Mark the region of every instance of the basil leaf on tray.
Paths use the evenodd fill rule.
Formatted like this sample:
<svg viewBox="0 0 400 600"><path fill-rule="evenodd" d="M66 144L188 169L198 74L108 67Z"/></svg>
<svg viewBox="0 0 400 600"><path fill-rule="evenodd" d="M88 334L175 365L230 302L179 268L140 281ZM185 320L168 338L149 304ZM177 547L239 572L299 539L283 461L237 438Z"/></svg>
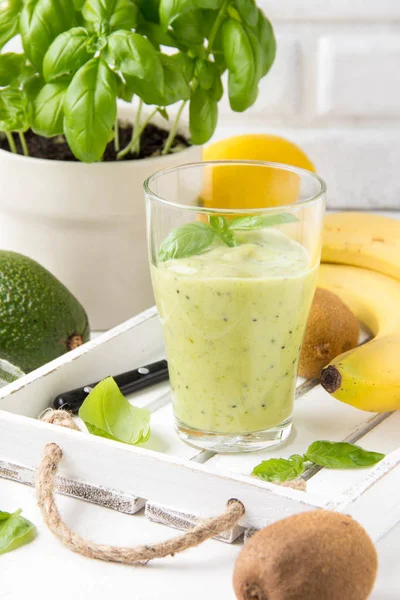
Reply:
<svg viewBox="0 0 400 600"><path fill-rule="evenodd" d="M146 409L132 406L123 395L115 381L112 377L108 377L95 386L83 403L79 411L79 416L85 424L89 432L94 435L133 445L146 442L150 435L150 412Z"/></svg>
<svg viewBox="0 0 400 600"><path fill-rule="evenodd" d="M303 473L305 469L305 459L300 455L295 454L289 457L289 459L279 458L272 458L266 461L262 461L262 463L255 467L252 473L265 481L276 482L282 482L295 479Z"/></svg>
<svg viewBox="0 0 400 600"><path fill-rule="evenodd" d="M13 513L4 512L0 511L0 555L28 543L33 540L36 534L36 528L30 521L20 516L22 511L20 509Z"/></svg>
<svg viewBox="0 0 400 600"><path fill-rule="evenodd" d="M349 468L366 467L374 465L383 459L386 455L378 453L365 450L359 446L344 442L315 441L308 449L305 455L307 459L320 466L331 468Z"/></svg>
<svg viewBox="0 0 400 600"><path fill-rule="evenodd" d="M289 213L281 213L283 214L242 217L235 217L229 224L229 229L234 230L253 230L271 226L284 224L298 221L298 218Z"/></svg>
<svg viewBox="0 0 400 600"><path fill-rule="evenodd" d="M204 223L197 222L193 222L184 225L172 231L164 240L160 248L159 255L159 260L164 261L176 258L184 258L195 254L199 254L208 248L214 240L215 236L214 230Z"/></svg>

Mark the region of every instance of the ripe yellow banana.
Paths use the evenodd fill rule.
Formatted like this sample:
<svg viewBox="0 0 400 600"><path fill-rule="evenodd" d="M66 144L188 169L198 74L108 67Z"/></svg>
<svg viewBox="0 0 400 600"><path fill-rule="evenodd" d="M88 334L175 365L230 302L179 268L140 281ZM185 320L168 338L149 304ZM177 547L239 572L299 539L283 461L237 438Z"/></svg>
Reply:
<svg viewBox="0 0 400 600"><path fill-rule="evenodd" d="M328 215L325 220L323 239L322 262L345 264L364 267L400 279L400 220L388 218L380 215L361 212L342 212Z"/></svg>
<svg viewBox="0 0 400 600"><path fill-rule="evenodd" d="M361 268L343 265L321 264L318 286L330 290L338 295L370 330L374 338L369 342L337 357L322 371L321 380L322 386L337 399L361 409L376 412L384 412L400 409L400 282L383 274Z"/></svg>

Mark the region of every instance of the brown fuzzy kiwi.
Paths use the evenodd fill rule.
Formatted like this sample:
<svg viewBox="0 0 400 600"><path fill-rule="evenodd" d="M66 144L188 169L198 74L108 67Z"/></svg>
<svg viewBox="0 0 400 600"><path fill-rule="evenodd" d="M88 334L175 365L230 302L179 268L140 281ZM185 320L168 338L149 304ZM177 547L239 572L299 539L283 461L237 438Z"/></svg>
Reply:
<svg viewBox="0 0 400 600"><path fill-rule="evenodd" d="M306 378L319 378L322 369L335 357L357 346L359 335L359 325L357 319L350 310L337 295L325 289L317 288L314 298L309 317L299 363L299 375Z"/></svg>
<svg viewBox="0 0 400 600"><path fill-rule="evenodd" d="M238 600L366 600L369 596L375 581L377 570L377 555L375 547L365 530L349 516L330 511L316 510L295 515L279 521L254 534L242 550L236 562L233 577L233 587Z"/></svg>

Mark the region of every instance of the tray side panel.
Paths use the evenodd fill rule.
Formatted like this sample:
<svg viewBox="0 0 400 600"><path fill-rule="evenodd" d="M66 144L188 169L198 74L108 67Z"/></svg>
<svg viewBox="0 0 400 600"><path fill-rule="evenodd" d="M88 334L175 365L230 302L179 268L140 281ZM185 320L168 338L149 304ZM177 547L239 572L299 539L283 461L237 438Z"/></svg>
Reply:
<svg viewBox="0 0 400 600"><path fill-rule="evenodd" d="M78 432L0 411L0 459L35 469L40 461L46 443L55 442L62 448L64 455L59 475L67 479L82 480L91 485L117 490L172 507L177 511L196 515L201 518L216 515L223 511L226 503L230 498L239 498L246 507L246 514L241 525L247 527L259 527L294 513L324 507L329 500L316 495L285 488L246 477L222 475L201 464L170 457L144 449L131 447L110 440L83 435Z"/></svg>

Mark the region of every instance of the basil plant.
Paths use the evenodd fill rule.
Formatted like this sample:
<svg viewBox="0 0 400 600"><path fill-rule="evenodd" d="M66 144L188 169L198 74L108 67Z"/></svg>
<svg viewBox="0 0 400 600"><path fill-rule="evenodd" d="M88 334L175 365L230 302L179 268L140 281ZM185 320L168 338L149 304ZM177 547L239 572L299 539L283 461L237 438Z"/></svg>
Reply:
<svg viewBox="0 0 400 600"><path fill-rule="evenodd" d="M234 111L243 112L256 101L260 79L268 73L274 61L276 46L272 26L253 0L8 0L0 3L0 50L14 36L21 35L23 54L2 51L0 55L0 131L5 132L11 150L16 152L15 135L19 135L24 153L28 153L24 132L31 128L38 135L48 137L64 135L76 159L89 163L101 160L108 143L113 139L119 158L139 150L140 134L157 111L168 119L167 107L180 103L163 149L164 154L170 152L184 107L188 102L191 144L203 144L209 140L217 126L218 104L223 94L222 74L228 70L228 89L230 105ZM131 101L136 95L139 103L132 139L126 148L119 148L117 100ZM142 104L153 106L147 118L142 118Z"/></svg>

